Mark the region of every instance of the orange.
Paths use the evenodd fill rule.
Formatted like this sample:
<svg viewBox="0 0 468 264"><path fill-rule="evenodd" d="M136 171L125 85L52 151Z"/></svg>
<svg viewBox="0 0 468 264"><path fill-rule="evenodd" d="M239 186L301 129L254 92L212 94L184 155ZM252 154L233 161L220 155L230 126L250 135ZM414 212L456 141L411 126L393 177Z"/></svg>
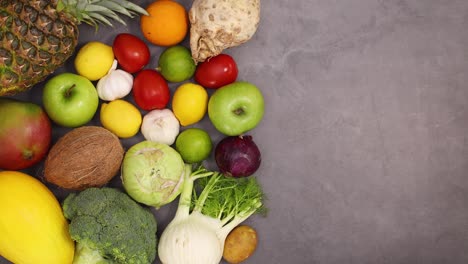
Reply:
<svg viewBox="0 0 468 264"><path fill-rule="evenodd" d="M147 16L141 16L140 25L143 35L147 40L153 44L160 46L170 46L178 44L184 39L187 34L189 25L188 15L184 6L172 0L158 0L151 3L145 10L150 14Z"/></svg>

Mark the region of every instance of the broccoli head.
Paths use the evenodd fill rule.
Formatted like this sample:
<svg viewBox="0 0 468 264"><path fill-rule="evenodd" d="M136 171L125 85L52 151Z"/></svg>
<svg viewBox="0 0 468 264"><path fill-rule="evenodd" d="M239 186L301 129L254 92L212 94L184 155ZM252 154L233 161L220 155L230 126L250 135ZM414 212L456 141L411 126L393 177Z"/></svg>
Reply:
<svg viewBox="0 0 468 264"><path fill-rule="evenodd" d="M155 218L149 209L142 206L133 200L126 193L114 188L105 187L103 188L89 188L79 193L72 193L67 196L62 205L65 217L70 221L69 230L71 237L76 243L74 264L97 264L112 263L139 264L152 263L156 256L156 246L157 240L156 236L157 226Z"/></svg>

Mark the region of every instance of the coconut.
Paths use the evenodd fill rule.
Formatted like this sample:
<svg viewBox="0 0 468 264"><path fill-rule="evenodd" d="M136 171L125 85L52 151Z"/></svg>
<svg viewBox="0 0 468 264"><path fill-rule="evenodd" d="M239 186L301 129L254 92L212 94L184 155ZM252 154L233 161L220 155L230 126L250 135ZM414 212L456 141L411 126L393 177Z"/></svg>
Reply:
<svg viewBox="0 0 468 264"><path fill-rule="evenodd" d="M82 190L89 187L100 187L108 183L118 172L124 155L124 150L118 137L105 128L96 126L83 126L72 130L60 138L52 147L45 161L44 176L45 180L58 186L66 189L75 190Z"/></svg>

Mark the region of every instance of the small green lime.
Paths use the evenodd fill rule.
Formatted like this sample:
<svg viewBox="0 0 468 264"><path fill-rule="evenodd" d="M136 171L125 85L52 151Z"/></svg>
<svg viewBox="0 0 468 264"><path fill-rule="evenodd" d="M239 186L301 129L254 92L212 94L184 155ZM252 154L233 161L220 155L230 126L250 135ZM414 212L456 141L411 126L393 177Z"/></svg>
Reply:
<svg viewBox="0 0 468 264"><path fill-rule="evenodd" d="M163 52L159 58L158 65L159 63L158 69L161 74L167 81L172 82L181 82L189 79L195 74L196 66L192 58L191 53L189 49L180 45L170 47L163 51Z"/></svg>
<svg viewBox="0 0 468 264"><path fill-rule="evenodd" d="M183 159L186 163L197 163L202 161L206 159L210 155L212 148L212 142L210 137L208 133L202 129L196 128L190 128L181 132L178 136L175 143L175 148L179 153Z"/></svg>

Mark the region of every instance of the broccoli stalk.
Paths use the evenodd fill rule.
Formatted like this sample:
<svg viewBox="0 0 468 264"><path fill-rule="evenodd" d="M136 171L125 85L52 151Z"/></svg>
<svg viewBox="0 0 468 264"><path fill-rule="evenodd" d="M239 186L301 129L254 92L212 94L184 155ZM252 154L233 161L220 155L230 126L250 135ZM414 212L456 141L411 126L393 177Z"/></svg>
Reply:
<svg viewBox="0 0 468 264"><path fill-rule="evenodd" d="M65 217L70 221L69 230L71 237L76 243L74 264L101 264L108 263L127 264L152 263L156 257L156 245L157 241L156 234L156 221L150 210L141 206L124 193L115 188L89 188L79 193L73 193L67 196L62 205Z"/></svg>
<svg viewBox="0 0 468 264"><path fill-rule="evenodd" d="M73 264L106 264L110 263L108 260L104 259L102 255L100 254L98 250L90 248L87 244L80 242L82 243L77 243L75 249L75 255L73 260Z"/></svg>

